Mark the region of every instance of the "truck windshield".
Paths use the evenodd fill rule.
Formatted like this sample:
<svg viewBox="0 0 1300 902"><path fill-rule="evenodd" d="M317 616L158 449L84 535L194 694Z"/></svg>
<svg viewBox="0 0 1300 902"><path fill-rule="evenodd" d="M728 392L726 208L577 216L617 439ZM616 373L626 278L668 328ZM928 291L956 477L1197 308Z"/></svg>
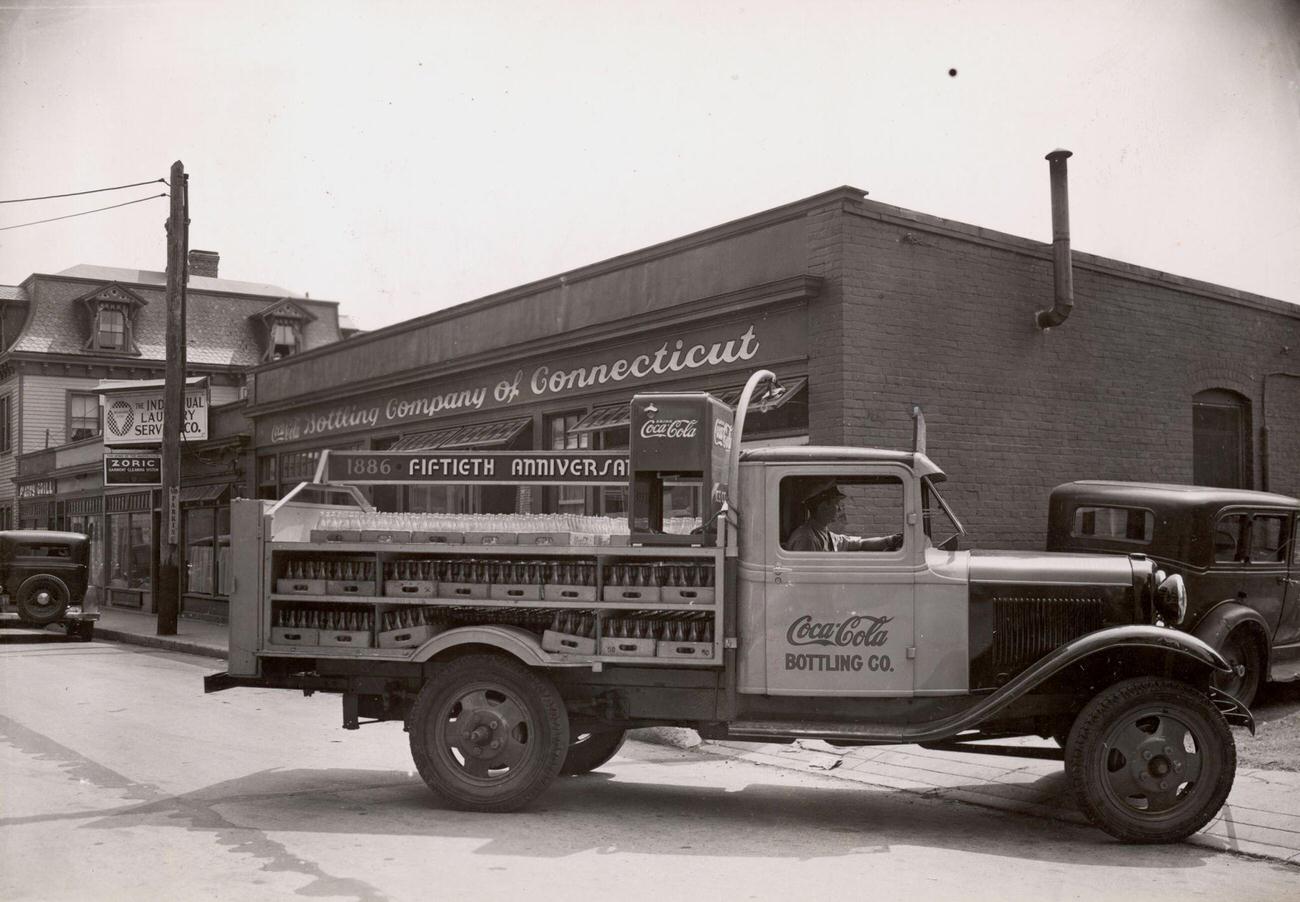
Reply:
<svg viewBox="0 0 1300 902"><path fill-rule="evenodd" d="M960 522L944 500L929 477L924 477L922 481L923 522L925 533L935 547L943 548L959 537L966 534Z"/></svg>

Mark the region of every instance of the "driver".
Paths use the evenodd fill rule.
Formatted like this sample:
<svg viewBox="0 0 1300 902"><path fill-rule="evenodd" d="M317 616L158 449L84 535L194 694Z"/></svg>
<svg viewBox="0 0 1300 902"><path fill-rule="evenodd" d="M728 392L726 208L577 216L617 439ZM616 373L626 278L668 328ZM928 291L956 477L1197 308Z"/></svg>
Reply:
<svg viewBox="0 0 1300 902"><path fill-rule="evenodd" d="M864 538L839 534L830 529L831 524L844 521L843 499L847 496L840 492L835 482L831 481L816 486L802 501L809 515L804 523L794 530L787 543L788 550L799 551L892 551L903 547L903 533L885 536Z"/></svg>

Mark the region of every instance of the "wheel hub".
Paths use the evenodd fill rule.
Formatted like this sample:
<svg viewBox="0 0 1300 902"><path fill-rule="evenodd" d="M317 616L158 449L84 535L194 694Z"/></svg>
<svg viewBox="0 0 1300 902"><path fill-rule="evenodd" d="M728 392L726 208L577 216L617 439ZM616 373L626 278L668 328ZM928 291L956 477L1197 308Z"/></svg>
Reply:
<svg viewBox="0 0 1300 902"><path fill-rule="evenodd" d="M463 754L481 759L495 758L506 744L505 725L500 717L483 712L473 712L462 730L459 746Z"/></svg>

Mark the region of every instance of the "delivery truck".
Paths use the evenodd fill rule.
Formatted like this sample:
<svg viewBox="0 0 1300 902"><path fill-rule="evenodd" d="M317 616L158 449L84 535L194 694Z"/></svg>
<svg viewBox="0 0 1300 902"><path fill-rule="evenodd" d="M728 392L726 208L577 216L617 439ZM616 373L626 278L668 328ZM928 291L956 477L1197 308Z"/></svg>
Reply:
<svg viewBox="0 0 1300 902"><path fill-rule="evenodd" d="M631 728L691 727L704 738L778 743L814 738L838 745L920 744L933 749L1061 759L1081 810L1100 828L1125 841L1146 843L1182 840L1215 817L1233 784L1236 755L1230 723L1255 729L1248 709L1212 683L1229 666L1213 647L1176 628L1186 612L1185 587L1144 556L965 550L962 525L939 491L945 474L928 457L920 410L911 451L815 446L743 447L745 414L777 399L784 389L773 372L754 372L734 409L705 393L638 394L631 403L629 451L449 452L326 451L313 478L278 500L235 500L231 517L234 567L228 670L206 678L206 690L263 687L339 694L345 730L384 720L403 722L418 772L443 805L496 813L526 806L563 774L583 774L610 760ZM469 515L376 511L365 487L404 484L627 486L627 520L559 514ZM692 520L672 506L685 493L696 499Z"/></svg>

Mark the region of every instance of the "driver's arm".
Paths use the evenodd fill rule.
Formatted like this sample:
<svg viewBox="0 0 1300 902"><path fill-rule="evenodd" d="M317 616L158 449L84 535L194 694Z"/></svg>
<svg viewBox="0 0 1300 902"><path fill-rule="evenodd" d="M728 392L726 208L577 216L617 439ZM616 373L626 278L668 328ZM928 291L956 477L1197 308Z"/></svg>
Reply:
<svg viewBox="0 0 1300 902"><path fill-rule="evenodd" d="M901 532L886 536L872 537L836 536L836 549L843 551L871 551L878 552L899 550L903 544L903 536Z"/></svg>

